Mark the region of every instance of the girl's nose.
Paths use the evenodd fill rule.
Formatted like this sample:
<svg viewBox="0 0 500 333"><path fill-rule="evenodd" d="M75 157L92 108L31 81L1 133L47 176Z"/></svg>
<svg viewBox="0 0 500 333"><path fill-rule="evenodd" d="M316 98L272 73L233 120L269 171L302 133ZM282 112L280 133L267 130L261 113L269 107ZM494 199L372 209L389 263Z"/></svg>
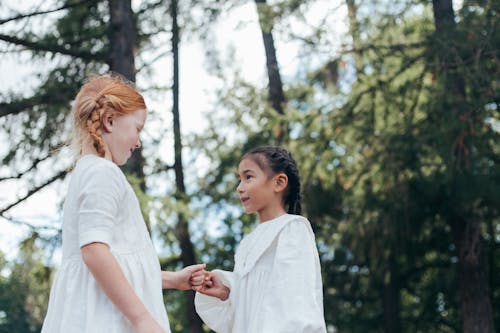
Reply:
<svg viewBox="0 0 500 333"><path fill-rule="evenodd" d="M141 146L141 141L138 139L135 146L136 148L140 148Z"/></svg>
<svg viewBox="0 0 500 333"><path fill-rule="evenodd" d="M239 182L236 189L237 192L240 193L242 192L242 188L241 184L243 183Z"/></svg>

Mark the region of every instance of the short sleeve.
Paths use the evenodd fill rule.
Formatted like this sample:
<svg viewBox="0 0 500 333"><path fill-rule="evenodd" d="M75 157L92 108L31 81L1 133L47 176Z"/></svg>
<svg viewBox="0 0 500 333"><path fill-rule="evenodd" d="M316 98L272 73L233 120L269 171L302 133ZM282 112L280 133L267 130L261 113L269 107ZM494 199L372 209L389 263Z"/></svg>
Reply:
<svg viewBox="0 0 500 333"><path fill-rule="evenodd" d="M274 263L270 278L270 283L264 297L261 309L261 332L277 333L284 332L311 333L326 333L323 310L321 274L314 236L306 219L289 222L289 224L279 233Z"/></svg>
<svg viewBox="0 0 500 333"><path fill-rule="evenodd" d="M93 242L101 242L109 245L111 241L121 199L121 172L116 166L99 163L84 171L80 180L80 191L78 201L79 206L78 213L78 226L79 246L81 247Z"/></svg>
<svg viewBox="0 0 500 333"><path fill-rule="evenodd" d="M232 296L235 294L230 292L228 300L223 301L218 298L210 296L197 292L195 296L195 307L198 314L203 321L214 331L220 333L228 333L232 332L234 312ZM215 274L221 279L223 284L231 290L235 288L234 274L235 273L221 270L215 270L211 272Z"/></svg>

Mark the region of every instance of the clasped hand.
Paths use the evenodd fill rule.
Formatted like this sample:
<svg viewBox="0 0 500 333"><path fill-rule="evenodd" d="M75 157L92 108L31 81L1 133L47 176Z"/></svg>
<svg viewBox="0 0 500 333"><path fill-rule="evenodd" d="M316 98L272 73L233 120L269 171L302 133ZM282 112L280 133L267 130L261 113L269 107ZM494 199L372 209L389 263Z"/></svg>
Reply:
<svg viewBox="0 0 500 333"><path fill-rule="evenodd" d="M203 272L199 271L192 275L192 280L197 282L193 284L192 289L196 291L209 296L216 297L224 301L229 297L230 289L222 283L220 277L213 273L203 270Z"/></svg>

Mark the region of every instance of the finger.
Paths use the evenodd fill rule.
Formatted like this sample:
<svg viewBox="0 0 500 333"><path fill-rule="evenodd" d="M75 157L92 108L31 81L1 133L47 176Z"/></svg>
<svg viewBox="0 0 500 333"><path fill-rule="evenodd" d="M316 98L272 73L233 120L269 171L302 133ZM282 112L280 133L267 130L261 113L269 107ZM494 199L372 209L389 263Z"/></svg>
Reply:
<svg viewBox="0 0 500 333"><path fill-rule="evenodd" d="M201 272L196 272L191 274L190 279L198 279L202 280L205 279L205 274Z"/></svg>
<svg viewBox="0 0 500 333"><path fill-rule="evenodd" d="M191 272L192 273L201 271L205 269L206 265L205 263L201 263L203 264L198 264L190 266L189 265Z"/></svg>
<svg viewBox="0 0 500 333"><path fill-rule="evenodd" d="M198 279L203 280L205 278L205 274L198 272L191 274L190 280L191 279Z"/></svg>
<svg viewBox="0 0 500 333"><path fill-rule="evenodd" d="M193 280L192 281L191 279L190 284L194 286L198 286L203 284L204 280L196 279Z"/></svg>
<svg viewBox="0 0 500 333"><path fill-rule="evenodd" d="M203 275L202 276L198 276L192 277L192 280L201 283L204 281L205 281L205 279Z"/></svg>

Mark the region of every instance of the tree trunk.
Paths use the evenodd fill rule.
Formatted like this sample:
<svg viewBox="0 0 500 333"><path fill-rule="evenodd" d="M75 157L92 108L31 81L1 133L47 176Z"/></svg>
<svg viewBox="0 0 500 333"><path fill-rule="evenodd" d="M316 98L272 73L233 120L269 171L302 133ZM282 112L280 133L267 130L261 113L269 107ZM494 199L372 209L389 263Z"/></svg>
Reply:
<svg viewBox="0 0 500 333"><path fill-rule="evenodd" d="M110 32L110 57L109 61L110 69L119 73L129 80L135 82L135 72L134 49L136 42L136 33L133 14L131 6L131 0L109 0L110 12L110 21L111 25Z"/></svg>
<svg viewBox="0 0 500 333"><path fill-rule="evenodd" d="M452 225L452 229L455 247L458 253L458 281L464 333L495 333L490 295L488 260L487 260L483 250L483 239L481 235L480 223L473 220L467 220L457 219Z"/></svg>
<svg viewBox="0 0 500 333"><path fill-rule="evenodd" d="M109 0L109 6L111 27L109 32L110 52L109 64L110 70L120 74L130 81L135 82L135 72L134 49L136 45L136 29L134 21L134 17L131 6L131 0ZM124 167L125 171L136 177L140 180L140 187L142 191L145 191L144 173L143 169L145 162L142 152L142 148L135 150L133 155L128 161Z"/></svg>
<svg viewBox="0 0 500 333"><path fill-rule="evenodd" d="M458 265L457 263L460 300L464 333L494 333L494 326L492 308L489 292L488 262L482 247L483 241L480 231L481 227L480 222L469 215L468 217L453 217L449 222L453 235L454 242L458 255ZM466 104L465 83L464 78L453 72L452 64L450 64L444 49L439 52L440 68L444 69L442 73L438 72L437 75L444 76L443 84L449 89L451 103L448 107L456 112L453 116L465 122L469 120L468 110L462 109ZM433 0L433 7L436 35L441 42L453 40L454 36L455 24L452 0ZM469 125L464 123L463 129L457 134L458 138L453 150L453 172L460 172L461 168L466 168L470 165L466 159L467 156L463 138L469 133L465 130Z"/></svg>
<svg viewBox="0 0 500 333"><path fill-rule="evenodd" d="M182 157L182 145L180 128L179 105L179 55L178 51L179 45L179 27L177 21L178 4L176 0L171 0L172 31L173 74L173 85L172 89L173 95L173 110L174 150L175 156L174 167L176 183L176 200L182 201L187 199L184 181ZM194 248L190 238L187 218L182 212L178 212L178 222L176 226L176 235L180 245L181 251L181 259L185 267L196 263ZM192 291L185 291L186 298L187 316L189 325L188 330L189 333L203 333L202 322L200 318L197 314L194 305L194 297L195 293Z"/></svg>
<svg viewBox="0 0 500 333"><path fill-rule="evenodd" d="M346 4L348 9L349 27L349 32L351 36L352 40L353 55L357 81L360 82L363 80L364 64L362 48L361 31L360 25L357 19L357 15L358 5L355 0L346 0ZM375 131L375 107L372 106L369 110L370 116L370 129L373 134ZM371 100L375 102L375 91L373 91Z"/></svg>
<svg viewBox="0 0 500 333"><path fill-rule="evenodd" d="M359 78L359 74L362 73L364 65L363 62L360 49L361 43L360 27L357 18L357 5L354 0L346 0L348 10L349 24L349 31L353 41L354 57L356 73Z"/></svg>
<svg viewBox="0 0 500 333"><path fill-rule="evenodd" d="M383 301L384 325L384 329L385 333L397 333L401 332L400 309L400 297L399 276L399 272L394 257L395 250L394 247L391 251L391 258L389 258L389 266L386 272L386 276L384 280Z"/></svg>
<svg viewBox="0 0 500 333"><path fill-rule="evenodd" d="M274 110L280 115L284 115L284 109L285 99L276 53L272 31L272 22L269 22L269 17L263 12L269 9L266 0L255 0L262 34L266 57L266 64L269 82L269 99ZM280 122L279 127L276 131L275 136L278 142L281 142L284 136L287 132L287 127L284 122Z"/></svg>

